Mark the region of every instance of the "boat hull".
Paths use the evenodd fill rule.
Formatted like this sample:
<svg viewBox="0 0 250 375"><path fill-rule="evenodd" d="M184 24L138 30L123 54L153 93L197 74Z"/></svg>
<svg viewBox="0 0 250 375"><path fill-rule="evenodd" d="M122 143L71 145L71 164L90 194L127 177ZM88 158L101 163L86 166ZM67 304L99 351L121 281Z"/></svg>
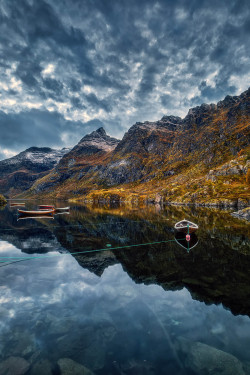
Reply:
<svg viewBox="0 0 250 375"><path fill-rule="evenodd" d="M185 219L175 224L175 227L174 227L176 231L181 232L187 234L193 233L198 229L198 225Z"/></svg>
<svg viewBox="0 0 250 375"><path fill-rule="evenodd" d="M23 217L24 215L28 216L51 215L54 213L54 210L46 210L32 211L22 210L18 209L18 213L22 215Z"/></svg>

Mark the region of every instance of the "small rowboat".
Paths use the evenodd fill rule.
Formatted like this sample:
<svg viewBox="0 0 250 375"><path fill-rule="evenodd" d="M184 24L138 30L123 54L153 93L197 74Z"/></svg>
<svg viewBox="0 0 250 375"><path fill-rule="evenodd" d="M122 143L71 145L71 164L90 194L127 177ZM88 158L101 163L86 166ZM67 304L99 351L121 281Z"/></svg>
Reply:
<svg viewBox="0 0 250 375"><path fill-rule="evenodd" d="M54 209L52 210L44 210L30 211L18 209L18 213L22 215L34 216L41 215L50 215L54 213Z"/></svg>
<svg viewBox="0 0 250 375"><path fill-rule="evenodd" d="M10 203L10 207L23 206L25 206L25 203Z"/></svg>
<svg viewBox="0 0 250 375"><path fill-rule="evenodd" d="M55 211L59 211L57 212L63 211L67 211L71 208L69 207L64 207L62 208L55 208Z"/></svg>
<svg viewBox="0 0 250 375"><path fill-rule="evenodd" d="M174 227L177 231L187 233L191 233L195 232L198 228L198 225L190 221L184 219L184 220L177 222Z"/></svg>

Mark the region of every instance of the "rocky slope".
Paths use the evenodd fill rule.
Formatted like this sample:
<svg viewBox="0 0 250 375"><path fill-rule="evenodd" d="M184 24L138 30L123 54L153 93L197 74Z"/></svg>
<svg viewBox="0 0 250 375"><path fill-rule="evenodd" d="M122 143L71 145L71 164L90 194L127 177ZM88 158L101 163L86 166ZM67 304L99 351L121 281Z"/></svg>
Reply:
<svg viewBox="0 0 250 375"><path fill-rule="evenodd" d="M154 122L137 123L131 127L120 142L107 136L104 130L100 129L83 138L75 148L65 156L52 172L35 183L31 190L31 194L48 194L59 197L86 197L90 199L119 199L147 201L159 201L183 203L192 203L222 205L247 205L249 197L249 183L247 175L249 167L250 137L249 121L250 117L250 89L238 96L228 96L217 104L206 104L190 109L185 119L173 116L164 116L161 120Z"/></svg>
<svg viewBox="0 0 250 375"><path fill-rule="evenodd" d="M46 191L58 191L62 190L66 194L81 194L87 191L90 185L95 186L95 178L96 174L109 157L111 153L119 143L119 140L111 137L106 134L105 130L102 127L82 138L79 142L72 150L65 154L56 167L47 175L41 180L37 181L32 188L33 192L38 193ZM83 181L88 182L81 190L81 185Z"/></svg>
<svg viewBox="0 0 250 375"><path fill-rule="evenodd" d="M55 166L65 153L69 151L69 149L55 150L46 147L42 148L32 147L11 158L0 161L0 192L9 196L10 196L29 189L36 179L40 178L46 174Z"/></svg>

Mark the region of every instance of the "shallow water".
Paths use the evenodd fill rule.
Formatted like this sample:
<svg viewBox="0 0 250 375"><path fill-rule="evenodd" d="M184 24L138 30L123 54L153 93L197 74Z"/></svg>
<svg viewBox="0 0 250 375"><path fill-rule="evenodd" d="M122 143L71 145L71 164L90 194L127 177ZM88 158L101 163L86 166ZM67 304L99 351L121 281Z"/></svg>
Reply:
<svg viewBox="0 0 250 375"><path fill-rule="evenodd" d="M0 375L9 366L11 374L16 375L10 363L16 358L27 360L25 374L56 374L65 373L77 373L77 366L83 365L95 374L191 374L250 374L250 263L249 224L219 210L169 207L162 209L156 206L140 209L117 207L86 207L72 204L69 215L63 214L50 218L17 220L16 208L5 207L0 213L0 332ZM198 223L197 244L191 249L185 249L175 241L174 223L184 218ZM72 372L65 370L68 363L64 358L71 359ZM36 208L36 202L28 202L26 208ZM57 206L65 206L65 202L56 202Z"/></svg>

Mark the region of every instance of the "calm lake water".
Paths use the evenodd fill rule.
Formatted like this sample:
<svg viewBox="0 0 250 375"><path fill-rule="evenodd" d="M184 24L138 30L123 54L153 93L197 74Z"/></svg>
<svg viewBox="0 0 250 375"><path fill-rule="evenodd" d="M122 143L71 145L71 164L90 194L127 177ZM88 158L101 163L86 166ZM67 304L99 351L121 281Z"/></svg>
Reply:
<svg viewBox="0 0 250 375"><path fill-rule="evenodd" d="M250 267L249 224L231 216L229 212L202 208L160 207L154 206L143 209L115 207L87 207L71 204L70 214L62 214L49 218L27 219L17 220L17 209L6 206L0 213L0 375L51 375L68 374L124 375L226 374L239 375L250 374ZM185 218L195 222L200 226L190 250L176 241L173 227L176 222ZM37 202L26 202L26 209L36 209ZM68 205L64 202L54 202L58 207Z"/></svg>

